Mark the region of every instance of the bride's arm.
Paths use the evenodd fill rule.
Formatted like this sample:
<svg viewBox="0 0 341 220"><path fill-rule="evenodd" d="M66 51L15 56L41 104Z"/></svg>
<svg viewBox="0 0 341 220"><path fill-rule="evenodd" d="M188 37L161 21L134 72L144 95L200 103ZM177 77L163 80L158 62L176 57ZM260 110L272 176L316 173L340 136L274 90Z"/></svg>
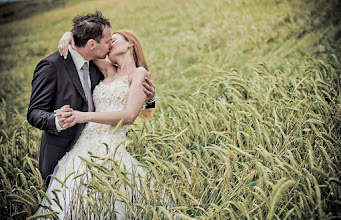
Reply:
<svg viewBox="0 0 341 220"><path fill-rule="evenodd" d="M75 46L74 38L73 37L73 33L71 32L65 32L60 40L58 45L58 49L60 53L60 55L64 57L65 60L68 54L68 45L70 44L73 49L76 50L77 50Z"/></svg>
<svg viewBox="0 0 341 220"><path fill-rule="evenodd" d="M114 68L114 67L111 61L106 59L95 59L97 60L93 60L94 64L97 66L104 76L108 75L107 74L107 72L109 68Z"/></svg>
<svg viewBox="0 0 341 220"><path fill-rule="evenodd" d="M125 110L120 111L108 112L83 112L73 111L73 118L75 123L79 123L92 122L103 124L107 124L115 126L122 120L122 124L132 124L135 120L140 112L144 103L145 103L147 97L143 90L144 88L142 83L147 72L145 69L140 67L133 74L132 81L131 85L129 89L127 102Z"/></svg>

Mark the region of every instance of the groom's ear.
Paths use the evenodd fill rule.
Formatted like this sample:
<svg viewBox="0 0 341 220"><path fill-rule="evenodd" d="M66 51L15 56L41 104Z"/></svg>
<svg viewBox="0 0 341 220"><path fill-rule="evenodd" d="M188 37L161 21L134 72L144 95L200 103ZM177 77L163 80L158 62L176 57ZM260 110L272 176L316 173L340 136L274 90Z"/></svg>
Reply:
<svg viewBox="0 0 341 220"><path fill-rule="evenodd" d="M95 47L95 45L96 41L92 39L89 39L86 44L88 48L90 48L92 51Z"/></svg>

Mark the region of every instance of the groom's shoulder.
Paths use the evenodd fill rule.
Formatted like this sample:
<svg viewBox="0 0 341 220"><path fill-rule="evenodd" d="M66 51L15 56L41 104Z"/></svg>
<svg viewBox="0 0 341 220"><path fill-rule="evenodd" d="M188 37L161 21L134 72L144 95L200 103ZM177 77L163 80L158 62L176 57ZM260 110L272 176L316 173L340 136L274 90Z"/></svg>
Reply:
<svg viewBox="0 0 341 220"><path fill-rule="evenodd" d="M39 61L35 68L34 73L37 74L43 72L47 72L56 71L60 66L64 66L62 65L61 64L65 62L63 58L62 56L61 58L59 51L57 51L51 54Z"/></svg>
<svg viewBox="0 0 341 220"><path fill-rule="evenodd" d="M59 51L57 51L51 54L39 61L36 67L36 69L45 66L50 66L51 68L55 68L66 62L66 60L60 55Z"/></svg>
<svg viewBox="0 0 341 220"><path fill-rule="evenodd" d="M55 51L55 52L49 55L43 59L42 58L42 62L44 60L54 62L59 62L63 59L60 54L59 51Z"/></svg>

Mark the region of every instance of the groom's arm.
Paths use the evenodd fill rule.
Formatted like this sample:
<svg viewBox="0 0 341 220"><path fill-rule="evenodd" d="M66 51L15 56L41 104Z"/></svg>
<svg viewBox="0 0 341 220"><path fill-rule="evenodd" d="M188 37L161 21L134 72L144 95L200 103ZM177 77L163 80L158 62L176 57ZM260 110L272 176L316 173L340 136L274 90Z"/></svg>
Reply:
<svg viewBox="0 0 341 220"><path fill-rule="evenodd" d="M32 91L29 105L28 109L27 118L28 122L33 126L37 128L51 133L58 134L56 126L54 113L53 104L55 100L57 82L56 79L56 69L53 64L45 59L40 62L37 66L34 72L32 82Z"/></svg>

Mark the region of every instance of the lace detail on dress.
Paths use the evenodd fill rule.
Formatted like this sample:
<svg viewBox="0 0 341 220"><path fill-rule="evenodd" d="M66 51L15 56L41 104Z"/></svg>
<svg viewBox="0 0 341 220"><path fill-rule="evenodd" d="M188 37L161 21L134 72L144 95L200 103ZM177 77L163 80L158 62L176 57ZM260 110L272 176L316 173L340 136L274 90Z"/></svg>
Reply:
<svg viewBox="0 0 341 220"><path fill-rule="evenodd" d="M105 84L101 81L96 87L93 94L93 98L96 109L96 112L117 111L124 110L126 104L128 91L129 89L129 81L126 79L122 80L116 80L107 84Z"/></svg>

